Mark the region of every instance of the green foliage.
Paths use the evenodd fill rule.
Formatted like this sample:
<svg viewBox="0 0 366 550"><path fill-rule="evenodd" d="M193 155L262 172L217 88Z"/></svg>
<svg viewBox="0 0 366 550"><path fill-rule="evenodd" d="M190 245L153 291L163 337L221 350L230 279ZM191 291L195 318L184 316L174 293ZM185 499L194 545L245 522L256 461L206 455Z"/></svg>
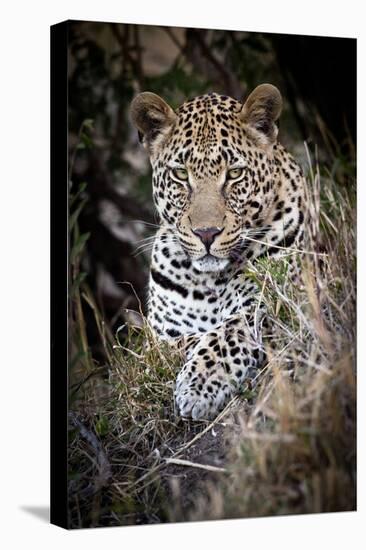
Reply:
<svg viewBox="0 0 366 550"><path fill-rule="evenodd" d="M98 436L102 437L108 434L109 430L109 424L108 419L106 416L100 415L98 419L95 424L95 430Z"/></svg>

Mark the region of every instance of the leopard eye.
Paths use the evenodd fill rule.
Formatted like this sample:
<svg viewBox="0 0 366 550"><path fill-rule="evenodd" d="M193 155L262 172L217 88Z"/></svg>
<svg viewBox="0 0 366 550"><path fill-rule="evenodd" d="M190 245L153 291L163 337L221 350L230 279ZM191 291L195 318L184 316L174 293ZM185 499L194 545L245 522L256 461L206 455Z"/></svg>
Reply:
<svg viewBox="0 0 366 550"><path fill-rule="evenodd" d="M229 179L238 179L243 173L244 169L242 168L235 168L228 171L228 175Z"/></svg>
<svg viewBox="0 0 366 550"><path fill-rule="evenodd" d="M177 180L187 181L188 179L188 173L186 169L182 168L177 168L172 170L173 174Z"/></svg>

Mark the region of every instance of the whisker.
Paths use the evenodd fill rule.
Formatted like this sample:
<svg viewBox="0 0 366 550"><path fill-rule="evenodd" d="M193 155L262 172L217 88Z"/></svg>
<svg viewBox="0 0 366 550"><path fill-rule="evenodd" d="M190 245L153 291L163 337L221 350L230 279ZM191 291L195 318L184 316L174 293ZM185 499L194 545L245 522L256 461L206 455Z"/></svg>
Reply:
<svg viewBox="0 0 366 550"><path fill-rule="evenodd" d="M152 241L156 238L156 235L152 235L154 236L149 236L142 239L141 239L134 241L134 244L137 243Z"/></svg>
<svg viewBox="0 0 366 550"><path fill-rule="evenodd" d="M143 254L147 254L147 253L152 251L152 249L149 250L151 251L147 250L141 250L133 253L132 256L135 258Z"/></svg>
<svg viewBox="0 0 366 550"><path fill-rule="evenodd" d="M139 223L153 227L158 228L162 227L160 225L149 222L142 220L129 220L129 223Z"/></svg>
<svg viewBox="0 0 366 550"><path fill-rule="evenodd" d="M289 247L285 247L259 240L248 237L246 237L247 240L258 243L264 245L268 247L275 248L289 252L293 252L318 256L328 256L328 254L326 253L320 253L312 251L308 251Z"/></svg>
<svg viewBox="0 0 366 550"><path fill-rule="evenodd" d="M138 244L140 245L134 248L137 250L139 250L139 249L152 247L155 241L155 236L153 239L149 240L147 240L143 239L142 242L143 240L142 244ZM164 242L168 244L173 244L178 242L176 237L175 236L171 236L168 238L166 238ZM142 241L136 241L136 243L140 242Z"/></svg>
<svg viewBox="0 0 366 550"><path fill-rule="evenodd" d="M155 234L148 236L138 240L134 241L134 243L144 242L154 240L158 236ZM164 235L164 239L167 240L173 238L177 238L177 236L173 234L167 234L169 235Z"/></svg>
<svg viewBox="0 0 366 550"><path fill-rule="evenodd" d="M142 244L137 247L136 248L133 255L135 257L141 254L152 251L154 244L154 242L148 242ZM174 244L178 243L176 239L173 239L169 240L165 240L165 244Z"/></svg>

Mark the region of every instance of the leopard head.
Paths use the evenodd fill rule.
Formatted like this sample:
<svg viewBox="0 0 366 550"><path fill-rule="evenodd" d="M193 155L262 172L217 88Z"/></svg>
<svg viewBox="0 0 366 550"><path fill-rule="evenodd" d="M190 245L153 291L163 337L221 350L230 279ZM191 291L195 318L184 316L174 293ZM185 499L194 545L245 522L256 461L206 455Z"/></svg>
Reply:
<svg viewBox="0 0 366 550"><path fill-rule="evenodd" d="M274 173L276 169L273 152L277 139L277 127L275 123L281 114L282 99L278 89L268 83L256 87L243 104L227 96L212 94L197 97L185 103L175 111L160 97L150 92L141 93L132 101L131 114L141 140L149 154L153 172L153 197L162 224L172 228L195 268L204 272L223 270L245 247L245 236L250 232L259 232L273 199Z"/></svg>

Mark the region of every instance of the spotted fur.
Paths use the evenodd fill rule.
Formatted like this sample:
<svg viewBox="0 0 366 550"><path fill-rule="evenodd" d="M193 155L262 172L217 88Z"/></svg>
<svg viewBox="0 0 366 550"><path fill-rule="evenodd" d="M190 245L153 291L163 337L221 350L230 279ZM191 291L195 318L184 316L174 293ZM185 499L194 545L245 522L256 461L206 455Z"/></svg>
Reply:
<svg viewBox="0 0 366 550"><path fill-rule="evenodd" d="M239 389L245 379L253 374L263 360L262 345L262 325L264 309L259 300L259 290L245 272L249 262L254 262L262 256L280 257L283 248L297 246L303 235L304 211L304 179L299 166L277 140L277 120L280 114L282 101L277 89L267 83L255 89L244 104L226 96L207 94L186 102L175 112L157 95L146 92L136 97L132 105L132 117L150 157L153 171L153 195L161 226L155 237L152 253L149 289L148 320L158 337L184 347L185 361L176 381L175 397L180 414L195 419L213 417Z"/></svg>

